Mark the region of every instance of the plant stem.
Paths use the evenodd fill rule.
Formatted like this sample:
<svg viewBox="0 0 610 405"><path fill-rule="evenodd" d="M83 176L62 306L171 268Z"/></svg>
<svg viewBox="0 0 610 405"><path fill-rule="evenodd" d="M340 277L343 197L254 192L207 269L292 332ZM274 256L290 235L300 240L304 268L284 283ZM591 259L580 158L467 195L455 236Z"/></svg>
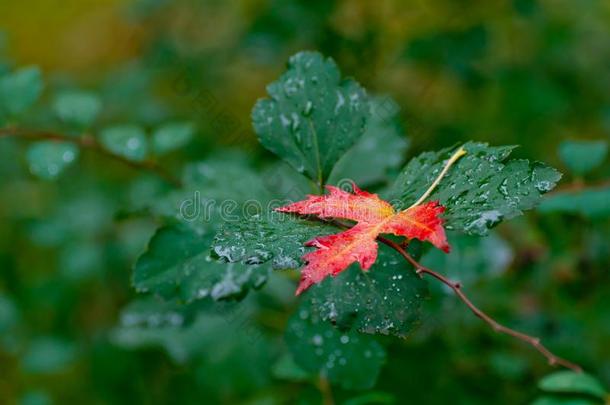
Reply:
<svg viewBox="0 0 610 405"><path fill-rule="evenodd" d="M541 343L540 338L527 335L518 331L509 328L499 323L476 306L466 295L462 289L462 285L458 282L452 281L441 274L422 265L418 262L410 255L398 244L393 241L379 236L378 240L400 253L409 263L413 265L417 273L421 276L428 275L438 280L452 289L455 293L468 307L475 315L491 326L494 331L511 336L525 342L532 346L543 355L546 357L551 366L562 366L577 372L582 372L582 368L578 365L555 355L543 345Z"/></svg>
<svg viewBox="0 0 610 405"><path fill-rule="evenodd" d="M463 156L467 154L467 152L464 147L460 147L450 158L446 163L443 169L439 175L432 184L422 196L412 205L408 209L415 207L423 203L432 193L440 183L451 167Z"/></svg>
<svg viewBox="0 0 610 405"><path fill-rule="evenodd" d="M0 128L0 137L7 137L12 136L27 140L40 141L42 140L72 143L82 148L91 150L99 154L120 162L130 167L151 172L166 181L170 184L178 188L182 187L182 183L180 179L168 172L156 162L151 160L139 161L133 161L104 149L102 145L97 141L95 137L86 134L82 136L70 136L47 131L29 130L17 128Z"/></svg>
<svg viewBox="0 0 610 405"><path fill-rule="evenodd" d="M322 396L323 404L326 405L333 405L335 404L332 392L332 389L327 378L321 375L318 381L318 387L320 392Z"/></svg>

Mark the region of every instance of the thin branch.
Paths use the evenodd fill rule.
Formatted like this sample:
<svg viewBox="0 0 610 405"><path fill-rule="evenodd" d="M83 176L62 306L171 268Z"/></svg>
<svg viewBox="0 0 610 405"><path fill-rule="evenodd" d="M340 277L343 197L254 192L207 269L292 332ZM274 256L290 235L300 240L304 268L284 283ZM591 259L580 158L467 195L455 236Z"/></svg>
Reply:
<svg viewBox="0 0 610 405"><path fill-rule="evenodd" d="M562 366L577 372L582 372L582 368L578 365L555 355L543 345L541 343L540 338L527 335L518 331L509 328L499 323L492 318L476 306L465 294L462 289L462 285L447 278L441 274L422 265L418 262L410 255L398 244L393 241L379 236L378 240L400 253L407 261L413 265L417 273L421 276L426 274L438 280L452 289L455 293L468 307L475 315L491 326L494 331L511 336L525 342L532 346L543 355L546 357L551 366Z"/></svg>
<svg viewBox="0 0 610 405"><path fill-rule="evenodd" d="M0 137L8 137L12 136L27 140L38 141L44 140L49 141L68 142L76 145L82 148L91 150L99 154L122 163L132 168L147 171L153 173L166 181L172 185L179 188L183 186L180 179L171 174L156 162L151 160L139 161L133 161L119 155L117 155L107 150L91 135L86 135L75 137L47 131L30 130L17 128L0 128Z"/></svg>

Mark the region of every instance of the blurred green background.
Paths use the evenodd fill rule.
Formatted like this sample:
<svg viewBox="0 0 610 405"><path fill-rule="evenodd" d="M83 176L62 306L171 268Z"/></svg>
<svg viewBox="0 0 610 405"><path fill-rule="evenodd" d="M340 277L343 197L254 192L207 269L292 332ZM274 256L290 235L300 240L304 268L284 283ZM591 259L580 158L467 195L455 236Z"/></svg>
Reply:
<svg viewBox="0 0 610 405"><path fill-rule="evenodd" d="M185 162L213 158L227 148L241 149L241 159L263 168L274 158L260 147L250 126L250 108L283 69L289 56L302 49L317 50L335 59L345 74L354 77L371 93L389 95L396 101L410 146L404 158L469 140L521 145L516 156L549 163L565 173L561 187L579 190L605 185L610 173L608 161L585 174L575 173L557 151L565 140L608 140L610 136L610 2L599 0L414 1L248 0L237 1L191 0L27 0L0 1L0 73L18 66L38 65L47 83L41 100L49 101L56 90L80 88L96 92L104 103L99 124L137 123L149 129L169 120L192 121L197 133L187 148L162 157L161 164L174 171ZM187 330L172 328L129 334L124 329L127 306L137 295L130 285L131 267L155 230L155 220L145 216L119 215L159 192L154 179L85 151L80 162L55 183L33 178L25 158L26 142L0 138L0 404L52 404L318 403L321 399L317 386L302 381L281 363L284 325L294 306L292 284L280 276L241 304L263 331L265 337L252 344L221 317L199 320ZM543 338L553 350L581 364L610 387L610 211L608 199L602 197L598 211L551 209L536 211L504 224L489 239L455 237L456 252L450 259L429 255L436 268L463 280L473 299L504 322ZM493 334L446 291L434 287L422 326L409 340L387 339L389 356L374 391L360 392L335 389L337 403L490 404L526 404L538 396L536 381L550 371L543 358L519 342ZM58 125L40 105L25 120L28 127L54 129Z"/></svg>

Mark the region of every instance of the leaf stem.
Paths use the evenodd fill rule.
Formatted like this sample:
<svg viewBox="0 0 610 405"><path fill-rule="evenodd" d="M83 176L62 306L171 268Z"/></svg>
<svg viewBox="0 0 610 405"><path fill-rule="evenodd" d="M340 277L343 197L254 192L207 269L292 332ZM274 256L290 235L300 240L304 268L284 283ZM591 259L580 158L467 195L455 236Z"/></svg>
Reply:
<svg viewBox="0 0 610 405"><path fill-rule="evenodd" d="M582 368L578 365L555 355L541 343L540 338L531 336L509 328L499 323L476 306L467 296L462 289L462 285L458 282L452 281L441 274L422 265L418 262L410 255L397 243L391 240L381 237L376 238L381 242L392 248L402 255L415 269L419 276L428 275L436 279L451 288L455 293L475 315L491 326L494 331L511 336L524 342L532 346L543 355L546 357L551 366L562 366L577 372L582 372Z"/></svg>
<svg viewBox="0 0 610 405"><path fill-rule="evenodd" d="M170 184L178 188L182 187L182 183L180 179L168 172L156 162L151 160L139 161L133 161L119 155L112 153L104 148L92 135L72 136L46 131L24 129L7 127L8 128L0 128L0 138L12 136L23 139L37 141L42 140L64 142L72 143L84 149L88 149L111 159L121 162L126 165L133 168L148 171L156 175L166 181Z"/></svg>
<svg viewBox="0 0 610 405"><path fill-rule="evenodd" d="M318 381L318 388L322 396L323 405L333 405L335 404L333 396L332 389L327 378L321 375Z"/></svg>
<svg viewBox="0 0 610 405"><path fill-rule="evenodd" d="M440 183L451 167L462 157L468 153L463 146L456 151L446 163L443 169L439 175L425 193L412 205L407 209L410 209L423 203L432 193Z"/></svg>

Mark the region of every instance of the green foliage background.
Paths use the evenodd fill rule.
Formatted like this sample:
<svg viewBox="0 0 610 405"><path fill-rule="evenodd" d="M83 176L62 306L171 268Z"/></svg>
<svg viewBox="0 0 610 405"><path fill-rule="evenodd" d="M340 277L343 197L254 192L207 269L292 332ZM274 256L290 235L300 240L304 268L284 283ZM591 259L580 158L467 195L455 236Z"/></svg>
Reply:
<svg viewBox="0 0 610 405"><path fill-rule="evenodd" d="M333 57L343 73L383 100L395 99L387 106L407 138L386 141L368 153L359 167L371 190L380 190L410 158L426 150L436 150L474 139L496 145L517 144L516 157L547 162L565 173L560 186L577 192L548 198L539 209L499 226L485 239L453 234L449 238L456 251L450 256L427 252L423 262L463 282L475 302L505 323L542 338L554 351L580 364L606 387L610 386L610 212L607 183L610 165L601 151L610 136L610 4L604 1L520 0L494 2L435 1L223 1L165 0L67 2L62 8L41 0L34 2L4 2L0 6L0 79L33 64L23 72L26 92L0 82L1 124L60 131L69 135L92 133L111 151L137 161L151 152L160 166L175 174L190 162L206 161L211 171L206 188L226 198L269 198L269 191L298 197L311 189L282 176L290 170L259 145L250 124L251 108L283 70L290 55L305 48ZM30 148L31 142L0 137L0 402L9 404L320 403L324 388L287 355L284 329L298 330L298 301L293 297L295 273L273 273L264 289L238 303L191 302L185 312L135 291L157 288L132 278L133 266L169 209L166 181L88 150L53 149L55 156L75 155L63 174L48 171L48 149ZM523 343L495 335L448 292L433 284L420 327L407 339L384 337L359 343L375 351L382 344L386 349L385 366L371 389L361 375L332 387L336 403L499 404L530 403L541 394L535 383L551 371L545 360ZM125 147L133 139L151 139L149 150ZM566 140L597 140L590 150L572 146ZM369 365L355 354L349 367L364 369ZM175 201L193 196L189 189ZM257 286L256 273L247 288ZM382 148L395 141L397 149Z"/></svg>

